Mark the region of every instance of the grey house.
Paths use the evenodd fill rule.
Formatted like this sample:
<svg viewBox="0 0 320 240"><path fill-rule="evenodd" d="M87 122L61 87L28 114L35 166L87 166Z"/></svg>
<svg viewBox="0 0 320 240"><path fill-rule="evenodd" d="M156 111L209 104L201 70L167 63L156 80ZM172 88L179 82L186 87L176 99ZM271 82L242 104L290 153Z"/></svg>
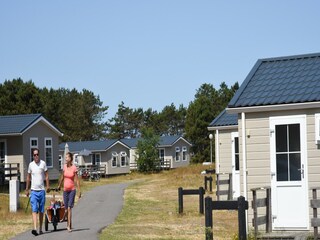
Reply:
<svg viewBox="0 0 320 240"><path fill-rule="evenodd" d="M320 187L320 70L320 53L293 56L263 59L258 60L227 107L227 113L238 114L238 124L241 194L251 201L252 197L250 189L267 186L271 187L272 217L272 227L274 231L299 230L311 230L312 210L309 206L312 195L309 188ZM249 211L248 224L251 224L253 212L250 207Z"/></svg>
<svg viewBox="0 0 320 240"><path fill-rule="evenodd" d="M122 174L129 173L130 169L134 169L136 165L136 154L137 144L140 139L138 137L133 139L121 139L117 140L113 139L101 141L68 142L67 143L68 150L74 154L78 165L86 166L97 165L101 165L106 166L105 174L108 175ZM164 162L168 162L170 168L174 168L188 165L190 162L190 148L191 144L186 140L180 136L165 136L160 138L160 142L158 147L159 151L159 158ZM65 151L66 143L62 143L59 145L60 157L61 163Z"/></svg>
<svg viewBox="0 0 320 240"><path fill-rule="evenodd" d="M102 174L111 175L129 173L130 169L129 162L129 147L122 143L121 141L112 139L114 140L93 141L73 142L67 142L68 147L70 152L74 154L75 160L77 165L86 166L105 166L105 173ZM59 146L60 155L60 159L63 157L65 149L66 143L61 143Z"/></svg>
<svg viewBox="0 0 320 240"><path fill-rule="evenodd" d="M63 135L61 131L54 126L40 114L28 114L24 115L16 115L0 116L0 162L6 164L20 164L21 182L25 182L28 165L33 160L32 155L32 148L39 148L40 152L40 158L47 162L49 176L50 180L58 179L59 175L58 157L59 153L58 149L59 137Z"/></svg>
<svg viewBox="0 0 320 240"><path fill-rule="evenodd" d="M168 164L169 168L175 168L189 165L191 156L190 147L193 145L181 136L161 136L158 147L160 161L165 164ZM138 142L142 138L135 138L133 139L121 139L121 141L130 147L130 162L133 167L136 162L137 156L136 151Z"/></svg>

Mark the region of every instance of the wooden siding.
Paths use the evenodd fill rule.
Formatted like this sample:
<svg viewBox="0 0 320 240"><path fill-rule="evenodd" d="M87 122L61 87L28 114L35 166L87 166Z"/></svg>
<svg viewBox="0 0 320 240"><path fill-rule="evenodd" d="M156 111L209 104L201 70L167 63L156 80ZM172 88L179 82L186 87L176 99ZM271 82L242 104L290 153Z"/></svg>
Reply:
<svg viewBox="0 0 320 240"><path fill-rule="evenodd" d="M319 179L320 171L320 146L315 143L315 113L320 113L320 109L307 109L305 110L297 110L253 113L246 113L246 135L247 179L247 191L248 201L251 202L252 198L252 193L249 189L267 186L271 186L270 177L270 144L269 121L269 117L284 116L297 115L306 114L307 128L307 167L306 171L308 182L307 186L310 190L311 187L320 187L320 177ZM241 195L243 195L243 174L242 165L243 167L242 158L243 158L242 151L242 130L241 119L240 117L238 122L239 130L240 165L241 183ZM251 204L248 213L248 224L252 227L253 210L252 212ZM312 209L309 208L310 219L312 216ZM309 201L312 196L309 190Z"/></svg>
<svg viewBox="0 0 320 240"><path fill-rule="evenodd" d="M218 145L219 151L219 172L222 173L232 173L232 144L231 133L236 131L234 129L232 130L228 129L230 130L219 130L219 141Z"/></svg>
<svg viewBox="0 0 320 240"><path fill-rule="evenodd" d="M45 124L40 121L35 125L23 134L23 146L23 150L22 154L25 156L24 161L24 174L26 174L28 166L30 162L29 155L30 157L30 138L38 138L38 147L40 151L40 158L44 161L45 147L44 142L46 138L52 138L52 148L53 166L48 168L49 178L51 180L56 180L60 177L59 166L59 137L56 132L55 132ZM21 178L21 181L25 181L25 178Z"/></svg>

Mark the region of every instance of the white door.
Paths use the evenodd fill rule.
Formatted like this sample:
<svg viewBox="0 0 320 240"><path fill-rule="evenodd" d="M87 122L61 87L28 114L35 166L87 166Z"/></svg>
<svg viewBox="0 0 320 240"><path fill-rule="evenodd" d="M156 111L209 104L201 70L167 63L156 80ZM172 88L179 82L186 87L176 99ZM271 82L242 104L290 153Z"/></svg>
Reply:
<svg viewBox="0 0 320 240"><path fill-rule="evenodd" d="M240 195L240 175L239 156L239 143L238 132L233 132L231 133L232 143L232 176L233 194L233 199L235 199L239 197Z"/></svg>
<svg viewBox="0 0 320 240"><path fill-rule="evenodd" d="M279 230L289 229L296 230L305 230L309 228L308 207L307 168L306 133L306 115L297 115L299 116L275 117L270 117L270 129L271 177L272 212L273 222L273 230Z"/></svg>

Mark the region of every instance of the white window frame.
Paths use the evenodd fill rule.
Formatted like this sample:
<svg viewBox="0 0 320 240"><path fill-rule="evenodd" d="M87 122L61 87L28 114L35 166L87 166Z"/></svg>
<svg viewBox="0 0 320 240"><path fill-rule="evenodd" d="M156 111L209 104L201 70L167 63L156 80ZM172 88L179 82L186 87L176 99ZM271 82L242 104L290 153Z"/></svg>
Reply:
<svg viewBox="0 0 320 240"><path fill-rule="evenodd" d="M320 142L320 113L316 113L315 116L315 144L318 144L319 146Z"/></svg>
<svg viewBox="0 0 320 240"><path fill-rule="evenodd" d="M182 148L182 161L187 161L187 148L188 147L184 146Z"/></svg>
<svg viewBox="0 0 320 240"><path fill-rule="evenodd" d="M62 162L63 156L61 155L59 155L59 169L63 169Z"/></svg>
<svg viewBox="0 0 320 240"><path fill-rule="evenodd" d="M47 137L45 138L44 139L44 155L46 164L48 168L53 168L53 142L52 138L48 137ZM47 154L47 150L50 149L51 149L51 164L48 164ZM51 143L51 145L47 145L47 141L50 141Z"/></svg>
<svg viewBox="0 0 320 240"><path fill-rule="evenodd" d="M180 162L180 147L175 147L175 162Z"/></svg>
<svg viewBox="0 0 320 240"><path fill-rule="evenodd" d="M39 149L38 145L39 143L38 138L34 137L31 137L30 140L30 162L34 161L33 160L33 149L37 148ZM32 145L34 144L31 142L36 141L36 145Z"/></svg>
<svg viewBox="0 0 320 240"><path fill-rule="evenodd" d="M125 152L120 152L120 166L122 167L126 167L127 165L127 153ZM123 165L123 161L124 159L124 163Z"/></svg>
<svg viewBox="0 0 320 240"><path fill-rule="evenodd" d="M118 165L118 153L116 152L112 152L111 166L112 168L116 168ZM114 164L115 162L115 166Z"/></svg>
<svg viewBox="0 0 320 240"><path fill-rule="evenodd" d="M97 166L101 165L101 153L92 153L91 158L91 163L93 166L93 160L95 160L95 166ZM96 160L99 159L99 161Z"/></svg>

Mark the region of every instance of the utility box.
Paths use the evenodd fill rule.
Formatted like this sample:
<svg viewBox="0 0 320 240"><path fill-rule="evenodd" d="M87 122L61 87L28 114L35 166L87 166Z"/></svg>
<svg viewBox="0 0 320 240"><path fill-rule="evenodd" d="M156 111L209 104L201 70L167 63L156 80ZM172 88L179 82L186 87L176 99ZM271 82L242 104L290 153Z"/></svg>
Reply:
<svg viewBox="0 0 320 240"><path fill-rule="evenodd" d="M10 212L17 212L19 205L19 181L17 180L10 180L9 185L9 189L10 197L9 202Z"/></svg>

